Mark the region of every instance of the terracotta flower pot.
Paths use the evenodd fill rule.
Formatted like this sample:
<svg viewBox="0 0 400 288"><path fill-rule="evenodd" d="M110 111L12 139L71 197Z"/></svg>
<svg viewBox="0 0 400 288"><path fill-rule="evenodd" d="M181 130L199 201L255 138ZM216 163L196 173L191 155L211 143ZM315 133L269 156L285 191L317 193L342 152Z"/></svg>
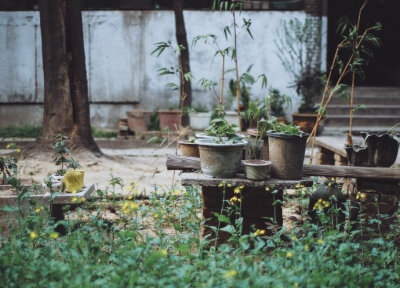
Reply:
<svg viewBox="0 0 400 288"><path fill-rule="evenodd" d="M198 144L189 141L183 140L182 139L179 143L181 150L182 155L185 156L191 157L195 157L199 158L200 157Z"/></svg>
<svg viewBox="0 0 400 288"><path fill-rule="evenodd" d="M160 128L163 129L168 128L169 130L176 131L179 129L180 111L178 110L158 110L158 115L160 124Z"/></svg>
<svg viewBox="0 0 400 288"><path fill-rule="evenodd" d="M131 131L139 132L148 131L148 128L150 124L151 111L147 110L135 110L131 111L126 112L128 120L128 126Z"/></svg>
<svg viewBox="0 0 400 288"><path fill-rule="evenodd" d="M293 123L297 126L299 126L301 130L302 131L306 133L311 133L316 123L318 115L317 114L309 113L293 113L292 115L293 119ZM317 135L319 135L322 131L321 121L320 123L317 131Z"/></svg>

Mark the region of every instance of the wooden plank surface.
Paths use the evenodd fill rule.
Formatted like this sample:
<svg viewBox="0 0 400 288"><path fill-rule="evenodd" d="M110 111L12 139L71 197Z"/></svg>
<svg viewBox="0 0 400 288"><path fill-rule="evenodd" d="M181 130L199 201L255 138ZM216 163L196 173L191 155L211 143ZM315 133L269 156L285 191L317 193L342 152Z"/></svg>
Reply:
<svg viewBox="0 0 400 288"><path fill-rule="evenodd" d="M304 165L303 172L304 176L318 176L333 177L356 178L384 179L391 180L400 180L400 168L388 168L366 167L339 166L323 165ZM167 163L166 163L168 170L174 170L195 169L200 170L200 160L199 158L171 155L167 155Z"/></svg>
<svg viewBox="0 0 400 288"><path fill-rule="evenodd" d="M294 188L298 184L309 187L312 186L313 182L311 178L304 178L297 180L286 180L270 179L263 181L255 181L246 179L243 175L237 174L236 178L217 178L200 173L183 173L181 176L181 184L185 186L196 186L215 187L219 186L223 181L235 187L242 185L246 187L267 187L284 188Z"/></svg>

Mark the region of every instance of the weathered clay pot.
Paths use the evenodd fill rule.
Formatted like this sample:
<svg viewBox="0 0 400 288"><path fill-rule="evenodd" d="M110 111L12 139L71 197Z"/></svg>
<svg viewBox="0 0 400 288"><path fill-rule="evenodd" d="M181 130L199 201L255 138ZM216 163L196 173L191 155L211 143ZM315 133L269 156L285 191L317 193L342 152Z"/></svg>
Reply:
<svg viewBox="0 0 400 288"><path fill-rule="evenodd" d="M269 159L272 163L272 171L271 173L273 177L278 179L293 180L301 179L303 175L303 166L306 144L308 134L303 132L300 136L292 135L287 135L274 132L272 133L268 133L269 149Z"/></svg>
<svg viewBox="0 0 400 288"><path fill-rule="evenodd" d="M128 122L128 126L131 131L139 132L148 131L148 128L150 124L151 111L147 110L135 110L131 111L126 111Z"/></svg>
<svg viewBox="0 0 400 288"><path fill-rule="evenodd" d="M269 152L268 137L266 134L265 137L263 137L264 142L262 154L262 159L265 160L269 160ZM256 129L248 129L247 131L247 135L251 136L250 137L255 139L258 135L258 130Z"/></svg>
<svg viewBox="0 0 400 288"><path fill-rule="evenodd" d="M355 144L356 145L348 145L346 144L344 148L346 152L348 160L349 165L352 166L361 166L365 167L368 166L368 152L367 147L360 146Z"/></svg>
<svg viewBox="0 0 400 288"><path fill-rule="evenodd" d="M294 113L292 114L293 122L295 125L299 126L302 131L307 133L311 133L316 123L318 115L313 113ZM322 126L320 121L319 127L318 125L317 135L319 135L322 131Z"/></svg>
<svg viewBox="0 0 400 288"><path fill-rule="evenodd" d="M246 166L245 167L246 178L252 180L265 180L269 178L270 169L271 167L271 163L270 161L260 160L246 160L242 163Z"/></svg>
<svg viewBox="0 0 400 288"><path fill-rule="evenodd" d="M179 130L180 111L178 110L158 110L158 114L160 126L161 129L169 128L168 129L176 132L178 128Z"/></svg>
<svg viewBox="0 0 400 288"><path fill-rule="evenodd" d="M195 157L199 158L200 157L198 144L196 144L196 143L184 140L181 140L179 143L181 150L182 155L185 156L191 157Z"/></svg>
<svg viewBox="0 0 400 288"><path fill-rule="evenodd" d="M243 150L244 146L248 143L244 140L238 143L232 144L222 144L214 143L214 141L209 139L199 139L195 142L199 147L201 171L202 169L203 173L208 175L223 178L231 178L235 176L238 171L239 173L242 158Z"/></svg>
<svg viewBox="0 0 400 288"><path fill-rule="evenodd" d="M399 144L390 134L383 132L361 132L361 134L364 139L368 149L368 166L373 167L389 167L394 164L396 160L398 152Z"/></svg>

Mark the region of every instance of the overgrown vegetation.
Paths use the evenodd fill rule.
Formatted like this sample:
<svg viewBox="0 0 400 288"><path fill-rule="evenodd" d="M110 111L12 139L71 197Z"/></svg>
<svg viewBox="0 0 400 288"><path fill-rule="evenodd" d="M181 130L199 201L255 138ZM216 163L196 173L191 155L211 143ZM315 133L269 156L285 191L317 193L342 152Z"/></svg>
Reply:
<svg viewBox="0 0 400 288"><path fill-rule="evenodd" d="M139 190L135 184L124 188L131 192L123 202L106 200L107 191L98 191L97 197L105 197L98 201L87 200L75 213L75 219L55 223L46 216L49 211L31 206L29 216L24 220L14 224L9 235L1 237L0 262L0 278L5 287L205 287L397 287L400 283L397 223L392 234L378 236L369 240L358 240L359 231L351 230L348 221L340 227L331 226L330 218L323 210L335 215L337 209L328 202L323 203L326 210L315 207L322 223L319 227L308 222L296 224L290 232L285 227L277 231L274 236L267 237L265 231L257 230L249 235L240 235L240 220L225 227L232 235L229 243L216 246L214 239L201 239L201 221L198 217L202 203L198 189L175 189L165 194L153 195L146 201L134 200ZM295 198L283 200L303 212L310 192L299 185ZM57 225L65 225L67 233L63 236L55 231ZM230 199L225 206L236 211L235 204L241 202ZM106 213L114 215L109 219L105 218ZM220 217L221 221L227 221L226 217ZM123 185L119 182L114 185Z"/></svg>
<svg viewBox="0 0 400 288"><path fill-rule="evenodd" d="M41 126L25 125L23 126L10 126L2 128L0 128L0 138L37 138L39 135L41 130Z"/></svg>

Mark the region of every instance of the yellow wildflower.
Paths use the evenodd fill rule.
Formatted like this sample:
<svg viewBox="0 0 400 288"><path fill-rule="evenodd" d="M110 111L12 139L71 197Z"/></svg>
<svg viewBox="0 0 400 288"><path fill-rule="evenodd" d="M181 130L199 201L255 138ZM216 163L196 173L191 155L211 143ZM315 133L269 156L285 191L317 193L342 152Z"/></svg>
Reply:
<svg viewBox="0 0 400 288"><path fill-rule="evenodd" d="M241 199L235 196L234 196L229 200L232 205L236 204L234 203L237 202L241 202Z"/></svg>
<svg viewBox="0 0 400 288"><path fill-rule="evenodd" d="M309 245L307 244L304 245L304 250L307 251L309 251Z"/></svg>
<svg viewBox="0 0 400 288"><path fill-rule="evenodd" d="M229 183L228 182L227 187L231 187L233 186Z"/></svg>
<svg viewBox="0 0 400 288"><path fill-rule="evenodd" d="M292 236L291 240L292 239L294 241L298 240L297 239L297 237L296 236Z"/></svg>
<svg viewBox="0 0 400 288"><path fill-rule="evenodd" d="M49 238L52 239L57 239L59 235L57 232L52 232L51 234L50 232Z"/></svg>
<svg viewBox="0 0 400 288"><path fill-rule="evenodd" d="M36 214L37 213L40 213L41 210L42 209L39 208L35 209Z"/></svg>
<svg viewBox="0 0 400 288"><path fill-rule="evenodd" d="M240 194L241 191L239 187L235 187L237 188L234 188L234 194Z"/></svg>
<svg viewBox="0 0 400 288"><path fill-rule="evenodd" d="M325 243L324 242L322 239L318 239L317 242L317 244L321 245Z"/></svg>
<svg viewBox="0 0 400 288"><path fill-rule="evenodd" d="M182 194L181 191L182 190L177 189L175 190L173 190L171 194L174 196L180 196Z"/></svg>
<svg viewBox="0 0 400 288"><path fill-rule="evenodd" d="M266 231L264 230L257 229L253 234L255 238L256 237L257 237L261 235L264 235Z"/></svg>
<svg viewBox="0 0 400 288"><path fill-rule="evenodd" d="M128 195L127 198L128 200L132 200L133 198L133 196L132 195Z"/></svg>
<svg viewBox="0 0 400 288"><path fill-rule="evenodd" d="M224 277L225 278L229 278L234 277L239 273L235 270L229 270L225 272Z"/></svg>
<svg viewBox="0 0 400 288"><path fill-rule="evenodd" d="M269 189L271 188L267 187L265 189L267 192L271 190Z"/></svg>
<svg viewBox="0 0 400 288"><path fill-rule="evenodd" d="M30 234L30 238L33 240L37 238L38 236L38 235L35 231L31 231Z"/></svg>
<svg viewBox="0 0 400 288"><path fill-rule="evenodd" d="M295 282L294 285L295 288L298 288L299 287L299 283L297 282Z"/></svg>
<svg viewBox="0 0 400 288"><path fill-rule="evenodd" d="M139 207L140 206L136 203L132 201L125 201L122 206L121 208L122 212L126 214L130 214L136 211Z"/></svg>
<svg viewBox="0 0 400 288"><path fill-rule="evenodd" d="M287 252L286 255L287 258L292 258L293 257L293 253L291 252Z"/></svg>
<svg viewBox="0 0 400 288"><path fill-rule="evenodd" d="M224 185L222 182L218 184L218 187L223 187Z"/></svg>
<svg viewBox="0 0 400 288"><path fill-rule="evenodd" d="M73 197L71 200L72 203L74 203L78 201L78 198L77 197Z"/></svg>
<svg viewBox="0 0 400 288"><path fill-rule="evenodd" d="M168 253L166 249L161 249L160 252L161 255L165 257L169 254Z"/></svg>
<svg viewBox="0 0 400 288"><path fill-rule="evenodd" d="M153 216L154 219L158 219L159 218L159 214L158 213L154 213Z"/></svg>

